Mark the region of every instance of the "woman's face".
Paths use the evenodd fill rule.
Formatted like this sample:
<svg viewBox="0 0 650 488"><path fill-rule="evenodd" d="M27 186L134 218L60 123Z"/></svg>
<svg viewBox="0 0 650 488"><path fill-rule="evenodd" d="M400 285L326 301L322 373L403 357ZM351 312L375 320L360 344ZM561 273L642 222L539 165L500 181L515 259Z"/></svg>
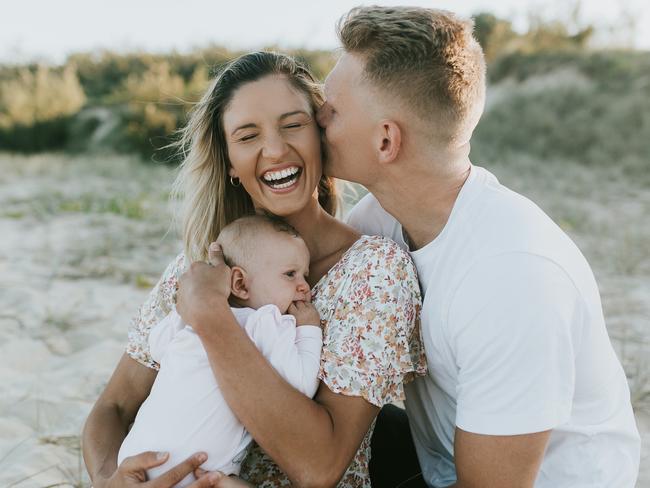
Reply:
<svg viewBox="0 0 650 488"><path fill-rule="evenodd" d="M282 75L269 75L259 80L242 85L235 93L223 116L223 123L231 167L229 171L230 176L239 180L252 199L256 208L262 208L276 215L283 216L291 215L306 206L312 198L322 174L320 136L307 95L299 91Z"/></svg>

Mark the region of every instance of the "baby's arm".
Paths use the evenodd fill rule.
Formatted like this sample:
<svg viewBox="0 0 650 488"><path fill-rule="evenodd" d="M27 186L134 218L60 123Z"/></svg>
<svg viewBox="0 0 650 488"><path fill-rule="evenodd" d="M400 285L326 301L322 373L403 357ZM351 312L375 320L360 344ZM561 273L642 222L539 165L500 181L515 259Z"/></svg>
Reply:
<svg viewBox="0 0 650 488"><path fill-rule="evenodd" d="M322 331L319 325L320 319L316 320L313 325L306 325L296 326L292 317L281 315L277 307L268 305L259 309L254 315L254 319L246 322L246 331L261 352L279 374L294 387L309 397L313 397L317 390L319 382L318 377L322 344Z"/></svg>

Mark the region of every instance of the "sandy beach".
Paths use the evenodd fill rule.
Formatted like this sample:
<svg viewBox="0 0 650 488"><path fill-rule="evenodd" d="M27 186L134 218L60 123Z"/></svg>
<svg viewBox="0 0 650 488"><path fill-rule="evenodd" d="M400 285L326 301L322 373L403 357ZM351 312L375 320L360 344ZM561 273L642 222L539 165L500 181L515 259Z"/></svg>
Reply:
<svg viewBox="0 0 650 488"><path fill-rule="evenodd" d="M161 165L143 163L129 157L106 155L72 157L61 155L17 156L0 153L0 477L1 487L89 486L80 450L80 434L85 418L124 350L129 322L166 265L182 248L175 232L170 226L170 208L167 197L174 170ZM522 159L515 170L507 163L488 167L506 184L532 198L572 236L591 263L599 283L610 334L628 374L639 427L643 438L642 468L637 487L650 488L650 276L650 186L612 169L595 169Z"/></svg>

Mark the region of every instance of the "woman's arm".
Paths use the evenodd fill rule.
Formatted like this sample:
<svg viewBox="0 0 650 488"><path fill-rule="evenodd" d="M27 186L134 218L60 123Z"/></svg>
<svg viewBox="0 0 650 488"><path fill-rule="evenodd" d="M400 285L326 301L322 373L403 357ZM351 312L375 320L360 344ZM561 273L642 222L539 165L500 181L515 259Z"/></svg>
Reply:
<svg viewBox="0 0 650 488"><path fill-rule="evenodd" d="M95 488L124 488L140 486L146 479L146 470L164 463L167 459L166 455L160 456L153 452L147 452L125 459L121 465L117 466L118 451L139 408L148 395L156 375L156 371L140 364L124 353L110 380L94 406L85 424L82 436L83 454L88 472ZM151 488L170 488L198 467L205 459L195 455L146 485ZM217 486L217 477L213 475L200 478L191 488Z"/></svg>
<svg viewBox="0 0 650 488"><path fill-rule="evenodd" d="M314 401L303 395L286 383L264 358L236 321L230 310L226 297L229 270L224 265L210 266L204 263L193 263L187 273L181 277L177 305L177 310L200 336L207 353L213 371L227 402L254 438L297 486L335 486L348 467L379 409L362 398L333 393L322 383Z"/></svg>

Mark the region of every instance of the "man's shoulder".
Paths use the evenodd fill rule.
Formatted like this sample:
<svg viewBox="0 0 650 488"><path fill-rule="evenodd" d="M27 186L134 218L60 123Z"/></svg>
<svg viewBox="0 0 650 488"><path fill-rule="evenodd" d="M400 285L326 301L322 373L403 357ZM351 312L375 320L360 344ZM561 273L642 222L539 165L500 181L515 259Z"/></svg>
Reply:
<svg viewBox="0 0 650 488"><path fill-rule="evenodd" d="M352 225L356 222L363 220L370 215L383 218L387 217L392 218L381 206L379 202L372 193L368 193L360 199L349 212L346 218L347 222Z"/></svg>
<svg viewBox="0 0 650 488"><path fill-rule="evenodd" d="M405 249L405 245L403 242L401 224L391 215L384 209L374 195L368 193L351 209L346 219L346 223L362 234L367 235L378 235L388 237L396 242L401 247Z"/></svg>

